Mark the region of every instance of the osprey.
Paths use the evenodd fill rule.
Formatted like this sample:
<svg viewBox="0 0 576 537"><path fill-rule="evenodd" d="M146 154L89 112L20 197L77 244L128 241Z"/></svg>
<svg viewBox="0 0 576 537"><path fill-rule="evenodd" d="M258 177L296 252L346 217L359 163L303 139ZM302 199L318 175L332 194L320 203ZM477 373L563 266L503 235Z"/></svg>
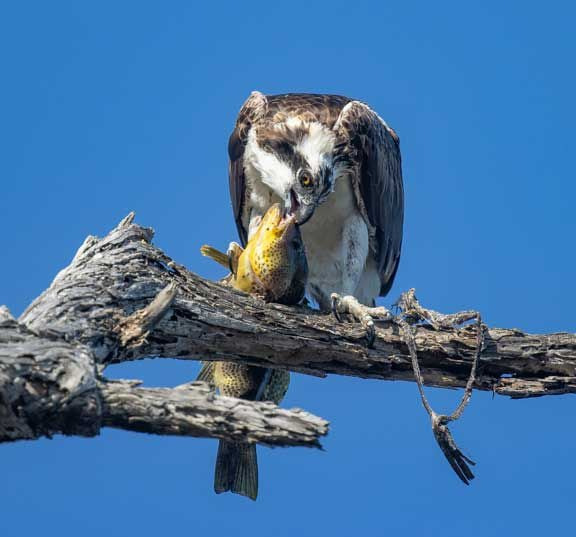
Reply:
<svg viewBox="0 0 576 537"><path fill-rule="evenodd" d="M361 320L373 337L373 328L365 324L370 309L359 305L374 306L375 297L386 295L392 285L398 266L401 251L403 220L403 188L399 142L396 133L366 104L343 96L308 94L265 95L255 90L242 106L229 141L229 183L234 214L241 242L245 244L270 206L279 202L288 214L293 214L300 225L309 265L307 291L323 310L348 311Z"/></svg>

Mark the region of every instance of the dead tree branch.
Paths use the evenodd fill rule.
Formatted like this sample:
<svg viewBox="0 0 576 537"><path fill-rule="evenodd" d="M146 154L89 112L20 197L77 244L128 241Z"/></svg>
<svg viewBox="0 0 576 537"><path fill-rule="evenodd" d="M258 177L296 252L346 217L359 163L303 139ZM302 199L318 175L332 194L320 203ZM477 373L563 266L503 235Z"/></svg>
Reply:
<svg viewBox="0 0 576 537"><path fill-rule="evenodd" d="M363 343L364 331L357 325L335 323L332 317L310 309L269 304L193 274L151 244L153 230L134 224L130 214L108 236L99 240L93 237L86 239L71 264L58 275L51 286L21 315L20 322L33 330L49 330L70 341L81 343L90 349L100 365L151 357L175 357L183 359L222 359L322 375L331 373L370 378L413 381L410 353L395 323L384 322L378 326L375 347L369 350ZM567 333L547 334L527 334L515 329L487 329L475 387L516 398L576 392L576 335ZM445 387L465 387L476 347L475 328L454 329L443 327L418 326L414 331L423 378L427 385ZM171 283L177 285L178 293L162 319L152 331L143 326L141 335L132 336L126 318L149 305L161 290Z"/></svg>
<svg viewBox="0 0 576 537"><path fill-rule="evenodd" d="M271 403L250 401L215 395L205 383L192 383L172 388L136 388L131 382L111 381L98 384L103 401L103 426L162 435L183 435L197 437L215 437L283 446L320 446L318 436L327 432L327 422L299 409L284 410Z"/></svg>
<svg viewBox="0 0 576 537"><path fill-rule="evenodd" d="M205 383L194 383L174 388L140 388L137 381L108 381L98 377L95 358L90 348L85 345L67 341L59 334L51 331L35 332L13 319L5 307L0 312L0 442L23 439L31 439L58 434L94 436L105 426L149 433L221 438L233 441L257 442L268 445L320 447L319 437L327 433L327 421L297 409L284 410L270 403L245 401L214 395ZM122 335L128 330L140 339L153 325L153 318L159 319L173 294L174 287L169 286L142 313L138 312L127 318L120 328Z"/></svg>
<svg viewBox="0 0 576 537"><path fill-rule="evenodd" d="M105 382L96 373L109 364L151 357L227 360L322 375L331 373L378 379L413 381L410 353L395 322L379 323L374 348L365 348L363 329L353 324L336 324L332 317L310 309L269 304L193 274L151 244L153 231L135 224L131 214L103 239L88 236L69 266L60 272L51 285L16 321L0 307L0 440L30 438L57 433L95 435L103 425L156 433L240 439L277 445L318 445L318 438L327 432L327 422L300 411L286 411L267 404L243 402L213 396L202 387L151 389L137 387L133 383ZM515 330L487 328L475 387L517 398L576 392L576 335L566 333L534 335ZM422 376L427 386L464 387L476 349L475 328L454 329L441 326L413 326Z"/></svg>

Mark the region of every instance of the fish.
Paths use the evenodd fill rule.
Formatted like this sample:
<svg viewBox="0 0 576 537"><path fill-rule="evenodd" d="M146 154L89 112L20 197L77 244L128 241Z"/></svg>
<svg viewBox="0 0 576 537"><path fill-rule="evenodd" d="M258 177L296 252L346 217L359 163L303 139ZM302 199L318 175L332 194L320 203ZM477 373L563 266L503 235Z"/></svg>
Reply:
<svg viewBox="0 0 576 537"><path fill-rule="evenodd" d="M300 303L304 299L308 273L308 265L303 241L295 217L284 213L278 204L273 204L264 215L244 248L235 242L231 242L226 254L208 245L201 246L201 253L229 269L231 273L221 282L243 292L261 297L264 301L292 305ZM221 395L257 401L271 401L278 404L282 401L289 387L290 373L286 370L266 368L222 361L204 362L197 379L207 382L217 389ZM214 489L217 494L229 491L256 500L258 493L258 470L256 446L248 443L220 440L215 466Z"/></svg>

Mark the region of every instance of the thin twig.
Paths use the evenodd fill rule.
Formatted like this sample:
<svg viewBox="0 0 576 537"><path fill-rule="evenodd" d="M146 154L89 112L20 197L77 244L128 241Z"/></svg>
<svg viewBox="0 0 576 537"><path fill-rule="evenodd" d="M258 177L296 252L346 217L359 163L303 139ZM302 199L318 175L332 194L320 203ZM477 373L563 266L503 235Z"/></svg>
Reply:
<svg viewBox="0 0 576 537"><path fill-rule="evenodd" d="M475 477L468 465L475 465L474 461L465 456L456 444L447 424L460 418L470 399L476 378L477 367L484 342L484 331L480 314L476 312L469 311L446 315L430 310L421 307L416 298L414 288L402 295L398 303L403 313L395 319L401 330L408 348L417 385L423 406L430 417L433 431L436 440L447 460L461 481L467 485ZM424 384L417 357L416 343L412 329L405 318L425 320L436 329L452 327L475 318L477 322L477 334L476 349L470 373L463 396L453 413L449 415L437 414L432 408L425 394L423 383Z"/></svg>

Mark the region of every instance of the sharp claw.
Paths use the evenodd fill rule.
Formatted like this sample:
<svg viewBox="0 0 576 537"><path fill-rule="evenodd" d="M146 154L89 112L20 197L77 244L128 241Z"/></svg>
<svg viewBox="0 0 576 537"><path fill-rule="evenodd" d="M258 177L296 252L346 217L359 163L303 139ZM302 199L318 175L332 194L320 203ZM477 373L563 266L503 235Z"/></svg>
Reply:
<svg viewBox="0 0 576 537"><path fill-rule="evenodd" d="M366 345L368 348L372 348L374 344L376 335L373 321L370 319L366 324L365 328L366 334L365 333L366 341Z"/></svg>
<svg viewBox="0 0 576 537"><path fill-rule="evenodd" d="M331 309L334 316L339 323L342 323L343 321L338 310L338 304L340 299L339 295L338 295L334 293L331 296Z"/></svg>
<svg viewBox="0 0 576 537"><path fill-rule="evenodd" d="M340 313L349 313L355 320L361 324L365 331L365 338L367 347L373 347L376 336L376 332L373 319L368 311L373 311L379 314L384 313L389 313L387 310L383 312L384 308L371 308L360 304L354 297L349 295L342 297L336 293L331 293L331 310L338 322L344 322Z"/></svg>

